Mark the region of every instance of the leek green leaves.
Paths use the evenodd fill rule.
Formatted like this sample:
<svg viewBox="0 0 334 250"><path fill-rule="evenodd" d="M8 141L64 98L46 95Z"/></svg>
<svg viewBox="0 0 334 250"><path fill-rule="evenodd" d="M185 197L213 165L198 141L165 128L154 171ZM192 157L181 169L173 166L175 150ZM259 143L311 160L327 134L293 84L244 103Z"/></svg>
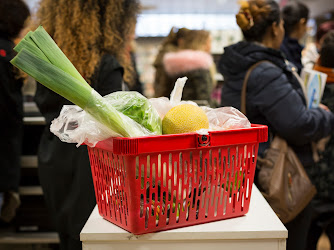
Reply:
<svg viewBox="0 0 334 250"><path fill-rule="evenodd" d="M36 30L27 34L18 44L14 49L18 53L11 61L12 64L26 73L45 86L83 109L100 122L119 134L126 137L135 137L148 135L152 133L121 112L117 111L110 103L93 89L88 84L41 25ZM158 128L152 132L155 134L161 134L161 126L157 127L155 123L154 126Z"/></svg>

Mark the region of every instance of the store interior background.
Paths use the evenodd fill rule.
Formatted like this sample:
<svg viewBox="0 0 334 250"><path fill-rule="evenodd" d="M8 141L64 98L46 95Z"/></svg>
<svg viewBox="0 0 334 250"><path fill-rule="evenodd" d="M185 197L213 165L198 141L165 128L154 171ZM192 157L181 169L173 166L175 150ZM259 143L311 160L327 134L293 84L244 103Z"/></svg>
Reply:
<svg viewBox="0 0 334 250"><path fill-rule="evenodd" d="M235 15L239 9L238 0L140 0L142 11L138 18L136 30L136 44L135 49L137 68L143 86L144 94L148 97L155 95L153 90L154 72L153 63L158 52L159 46L172 27L180 28L185 27L191 29L205 29L210 31L212 36L212 54L216 60L223 52L224 47L242 40L242 35L235 21ZM12 232L0 232L0 250L7 249L19 250L24 249L58 249L50 246L57 245L57 236L48 225L48 220L45 208L43 204L43 195L38 183L37 170L37 156L38 136L44 125L42 120L37 117L27 117L35 114L30 102L25 104L27 115L25 122L26 130L22 160L25 164L22 169L22 186L20 190L23 203L19 214L19 218ZM298 0L309 6L311 18L308 23L308 32L303 41L304 45L313 40L317 22L330 19L334 20L334 0ZM34 84L24 86L23 92L26 97L26 101L31 101L35 90ZM323 236L318 246L318 250L330 250L329 241ZM33 13L38 7L38 0L25 0ZM217 79L223 84L223 77L217 73ZM284 5L289 0L279 0L280 5Z"/></svg>
<svg viewBox="0 0 334 250"><path fill-rule="evenodd" d="M212 36L212 48L211 53L218 56L222 53L224 47L242 40L242 35L235 21L235 15L239 7L238 0L160 0L140 0L142 7L141 15L139 15L136 30L136 45L135 50L138 72L143 85L144 93L148 98L154 95L153 87L154 75L154 67L152 66L163 38L167 36L172 27L180 28L185 27L191 29L205 29L210 31ZM300 0L310 8L310 12L311 18L308 23L309 27L308 34L305 36L304 43L310 42L315 32L317 20L334 19L334 0ZM33 12L38 6L38 0L26 0ZM277 0L282 5L286 4L289 0ZM221 76L218 73L217 80L222 80Z"/></svg>

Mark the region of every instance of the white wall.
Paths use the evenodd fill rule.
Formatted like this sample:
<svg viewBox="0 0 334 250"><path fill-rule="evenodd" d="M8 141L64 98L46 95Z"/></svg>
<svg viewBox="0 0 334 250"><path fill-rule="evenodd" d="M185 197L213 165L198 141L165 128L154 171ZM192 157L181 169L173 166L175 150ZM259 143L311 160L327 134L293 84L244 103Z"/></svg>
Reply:
<svg viewBox="0 0 334 250"><path fill-rule="evenodd" d="M310 10L310 16L313 18L320 15L327 13L330 11L334 11L334 0L304 0L300 2L302 2L308 6Z"/></svg>

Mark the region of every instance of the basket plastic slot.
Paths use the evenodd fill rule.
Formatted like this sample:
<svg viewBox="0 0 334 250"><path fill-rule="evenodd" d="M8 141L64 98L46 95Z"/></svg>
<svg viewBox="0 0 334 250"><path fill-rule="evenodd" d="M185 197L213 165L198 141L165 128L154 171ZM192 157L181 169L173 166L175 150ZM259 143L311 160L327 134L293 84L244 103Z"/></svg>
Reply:
<svg viewBox="0 0 334 250"><path fill-rule="evenodd" d="M152 232L158 230L196 224L214 220L239 216L248 211L251 186L254 176L257 149L259 143L240 143L240 145L234 145L183 150L167 152L155 152L136 155L120 155L104 149L89 148L89 152L97 202L101 216L114 223L134 233Z"/></svg>

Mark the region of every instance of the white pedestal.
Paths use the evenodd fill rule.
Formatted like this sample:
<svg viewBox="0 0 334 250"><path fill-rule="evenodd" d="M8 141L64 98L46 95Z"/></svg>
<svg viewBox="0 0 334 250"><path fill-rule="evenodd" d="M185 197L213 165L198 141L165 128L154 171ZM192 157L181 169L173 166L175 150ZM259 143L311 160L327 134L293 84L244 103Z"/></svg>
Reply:
<svg viewBox="0 0 334 250"><path fill-rule="evenodd" d="M160 232L141 235L134 235L105 220L99 215L97 206L93 211L82 231L80 235L84 250L135 250L165 250L169 249L174 250L178 249L187 250L219 250L223 249L230 250L281 250L286 249L286 239L288 236L288 232L254 184L252 189L252 193L249 212L245 216L192 226Z"/></svg>

